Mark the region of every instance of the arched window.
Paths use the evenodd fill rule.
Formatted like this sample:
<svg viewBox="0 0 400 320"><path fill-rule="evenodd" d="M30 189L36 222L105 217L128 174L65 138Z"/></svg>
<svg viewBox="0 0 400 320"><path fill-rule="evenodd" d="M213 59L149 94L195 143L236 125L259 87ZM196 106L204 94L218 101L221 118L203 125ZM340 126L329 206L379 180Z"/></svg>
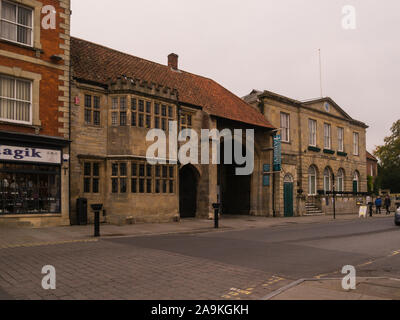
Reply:
<svg viewBox="0 0 400 320"><path fill-rule="evenodd" d="M338 172L337 179L337 185L336 187L337 191L342 192L344 192L344 180L345 174L343 169L341 167Z"/></svg>
<svg viewBox="0 0 400 320"><path fill-rule="evenodd" d="M359 184L360 176L358 171L357 170L354 172L353 181L353 192L359 192Z"/></svg>
<svg viewBox="0 0 400 320"><path fill-rule="evenodd" d="M311 165L308 171L308 178L309 192L308 190L309 195L316 195L317 191L317 171L315 167L315 166Z"/></svg>
<svg viewBox="0 0 400 320"><path fill-rule="evenodd" d="M330 168L328 166L324 171L324 192L331 191L331 184L332 172Z"/></svg>

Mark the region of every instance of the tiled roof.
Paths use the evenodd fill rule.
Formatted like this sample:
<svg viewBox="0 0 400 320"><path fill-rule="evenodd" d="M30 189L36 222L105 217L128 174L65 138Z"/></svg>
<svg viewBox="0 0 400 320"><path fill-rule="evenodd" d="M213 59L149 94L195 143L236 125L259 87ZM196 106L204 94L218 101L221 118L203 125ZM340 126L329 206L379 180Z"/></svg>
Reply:
<svg viewBox="0 0 400 320"><path fill-rule="evenodd" d="M87 41L72 37L71 40L71 58L73 70L73 76L78 79L89 81L101 84L106 84L108 79L124 75L128 77L140 79L150 83L152 82L178 90L180 102L186 103L201 107L208 113L214 116L267 128L273 128L273 126L266 120L264 116L241 99L211 79L193 74L180 70L173 70L169 67L124 53L96 44Z"/></svg>
<svg viewBox="0 0 400 320"><path fill-rule="evenodd" d="M366 153L367 155L367 159L368 159L378 162L377 158L367 151Z"/></svg>

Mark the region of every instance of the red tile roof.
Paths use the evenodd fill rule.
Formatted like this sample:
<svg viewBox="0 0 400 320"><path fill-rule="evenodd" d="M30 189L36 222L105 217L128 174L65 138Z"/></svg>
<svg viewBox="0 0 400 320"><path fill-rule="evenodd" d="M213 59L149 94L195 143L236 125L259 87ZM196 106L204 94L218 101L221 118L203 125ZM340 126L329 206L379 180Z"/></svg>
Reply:
<svg viewBox="0 0 400 320"><path fill-rule="evenodd" d="M372 160L378 162L377 158L367 151L366 153L367 155L367 159Z"/></svg>
<svg viewBox="0 0 400 320"><path fill-rule="evenodd" d="M211 115L266 128L274 128L265 118L264 116L241 99L211 79L200 76L180 70L173 70L169 67L124 53L96 44L87 41L72 37L71 40L71 58L73 70L73 77L83 80L95 82L101 84L106 84L108 79L124 75L128 77L144 80L150 83L152 82L178 90L180 102L186 103L198 106Z"/></svg>

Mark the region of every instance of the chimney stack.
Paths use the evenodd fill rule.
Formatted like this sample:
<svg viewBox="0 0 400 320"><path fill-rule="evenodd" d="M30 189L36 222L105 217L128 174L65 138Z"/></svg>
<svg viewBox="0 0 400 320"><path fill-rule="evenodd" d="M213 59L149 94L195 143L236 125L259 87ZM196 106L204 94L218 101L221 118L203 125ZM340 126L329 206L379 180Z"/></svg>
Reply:
<svg viewBox="0 0 400 320"><path fill-rule="evenodd" d="M172 53L168 55L168 66L175 70L178 70L178 55L173 53Z"/></svg>

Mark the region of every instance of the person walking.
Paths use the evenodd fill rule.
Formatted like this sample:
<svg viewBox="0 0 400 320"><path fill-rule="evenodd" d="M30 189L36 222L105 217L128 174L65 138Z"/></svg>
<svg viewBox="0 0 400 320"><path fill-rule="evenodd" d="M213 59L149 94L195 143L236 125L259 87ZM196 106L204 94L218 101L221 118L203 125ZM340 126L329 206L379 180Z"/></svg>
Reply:
<svg viewBox="0 0 400 320"><path fill-rule="evenodd" d="M384 205L385 203L386 213L388 216L390 213L391 200L389 195L388 194L385 198Z"/></svg>
<svg viewBox="0 0 400 320"><path fill-rule="evenodd" d="M382 200L380 196L379 195L375 201L376 211L377 214L381 214L381 212Z"/></svg>

